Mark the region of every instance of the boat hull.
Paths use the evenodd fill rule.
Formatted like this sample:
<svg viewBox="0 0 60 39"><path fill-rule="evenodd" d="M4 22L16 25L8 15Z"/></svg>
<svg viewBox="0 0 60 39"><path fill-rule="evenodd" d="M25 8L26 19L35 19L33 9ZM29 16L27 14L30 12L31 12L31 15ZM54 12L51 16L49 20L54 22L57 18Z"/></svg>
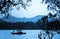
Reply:
<svg viewBox="0 0 60 39"><path fill-rule="evenodd" d="M17 35L21 34L19 35L23 34L27 34L23 32L13 32L10 34L19 34Z"/></svg>

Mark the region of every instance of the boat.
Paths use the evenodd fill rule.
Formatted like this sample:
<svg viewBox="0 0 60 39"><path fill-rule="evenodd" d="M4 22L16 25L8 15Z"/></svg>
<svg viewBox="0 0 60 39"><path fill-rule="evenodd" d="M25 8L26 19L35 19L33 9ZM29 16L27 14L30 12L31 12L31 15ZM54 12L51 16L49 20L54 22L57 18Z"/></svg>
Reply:
<svg viewBox="0 0 60 39"><path fill-rule="evenodd" d="M25 34L27 33L20 31L22 30L15 30L10 34L17 34L20 35Z"/></svg>
<svg viewBox="0 0 60 39"><path fill-rule="evenodd" d="M60 34L60 30L57 30L57 33Z"/></svg>

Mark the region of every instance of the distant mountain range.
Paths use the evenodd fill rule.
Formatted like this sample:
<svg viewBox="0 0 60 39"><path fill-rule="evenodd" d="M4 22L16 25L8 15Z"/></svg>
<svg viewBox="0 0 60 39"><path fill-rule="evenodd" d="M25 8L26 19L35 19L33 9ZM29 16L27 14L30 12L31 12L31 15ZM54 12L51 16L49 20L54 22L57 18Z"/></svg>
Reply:
<svg viewBox="0 0 60 39"><path fill-rule="evenodd" d="M22 18L19 18L11 16L9 18L3 17L1 19L7 22L37 22L39 18L40 19L44 16L40 15L37 15L39 16L36 16L32 18L24 18L26 17Z"/></svg>
<svg viewBox="0 0 60 39"><path fill-rule="evenodd" d="M4 20L0 19L0 22L6 22Z"/></svg>

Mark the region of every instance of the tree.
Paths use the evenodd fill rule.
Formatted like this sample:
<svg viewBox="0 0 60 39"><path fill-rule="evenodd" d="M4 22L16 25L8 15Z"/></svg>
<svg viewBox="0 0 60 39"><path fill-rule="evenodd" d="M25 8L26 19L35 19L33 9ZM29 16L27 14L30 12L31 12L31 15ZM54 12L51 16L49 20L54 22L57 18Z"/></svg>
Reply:
<svg viewBox="0 0 60 39"><path fill-rule="evenodd" d="M48 8L52 6L52 9L54 4L55 9L57 6L60 10L60 0L46 0L42 0L43 3L45 1L45 4L49 3L48 6Z"/></svg>
<svg viewBox="0 0 60 39"><path fill-rule="evenodd" d="M37 26L41 29L45 29L47 27L45 27L48 22L48 16L44 16L36 22L36 26Z"/></svg>
<svg viewBox="0 0 60 39"><path fill-rule="evenodd" d="M50 9L50 11L54 11L57 15L58 16L60 17L60 0L43 0L42 1L43 4L44 2L45 1L45 4L48 4L47 8L49 12Z"/></svg>
<svg viewBox="0 0 60 39"><path fill-rule="evenodd" d="M42 25L46 25L44 24L48 23L48 16L43 16L41 19L41 20Z"/></svg>
<svg viewBox="0 0 60 39"><path fill-rule="evenodd" d="M25 7L29 6L28 3L32 1L30 0L25 0L27 1L19 0L0 0L0 8L1 14L3 14L7 17L10 15L9 10L11 10L11 8L15 6L16 8L18 5L18 9L21 7L25 9L27 8ZM25 2L26 2L26 3L25 4ZM22 6L19 6L20 5Z"/></svg>
<svg viewBox="0 0 60 39"><path fill-rule="evenodd" d="M56 17L58 15L56 14L53 15L52 13L49 13L48 16L48 18L50 18L54 21L57 19Z"/></svg>

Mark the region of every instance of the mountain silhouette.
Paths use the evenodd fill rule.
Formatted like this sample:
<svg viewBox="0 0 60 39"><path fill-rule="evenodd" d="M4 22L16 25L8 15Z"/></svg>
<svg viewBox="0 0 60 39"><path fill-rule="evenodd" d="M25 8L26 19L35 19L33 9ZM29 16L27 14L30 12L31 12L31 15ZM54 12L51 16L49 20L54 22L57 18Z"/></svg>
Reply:
<svg viewBox="0 0 60 39"><path fill-rule="evenodd" d="M4 20L0 19L0 22L6 22Z"/></svg>
<svg viewBox="0 0 60 39"><path fill-rule="evenodd" d="M3 20L7 22L13 22L11 23L16 22L37 22L39 18L40 19L44 16L40 15L37 15L39 16L36 16L32 18L24 18L26 17L22 18L19 18L11 16L8 18L5 17L5 16L1 18Z"/></svg>

